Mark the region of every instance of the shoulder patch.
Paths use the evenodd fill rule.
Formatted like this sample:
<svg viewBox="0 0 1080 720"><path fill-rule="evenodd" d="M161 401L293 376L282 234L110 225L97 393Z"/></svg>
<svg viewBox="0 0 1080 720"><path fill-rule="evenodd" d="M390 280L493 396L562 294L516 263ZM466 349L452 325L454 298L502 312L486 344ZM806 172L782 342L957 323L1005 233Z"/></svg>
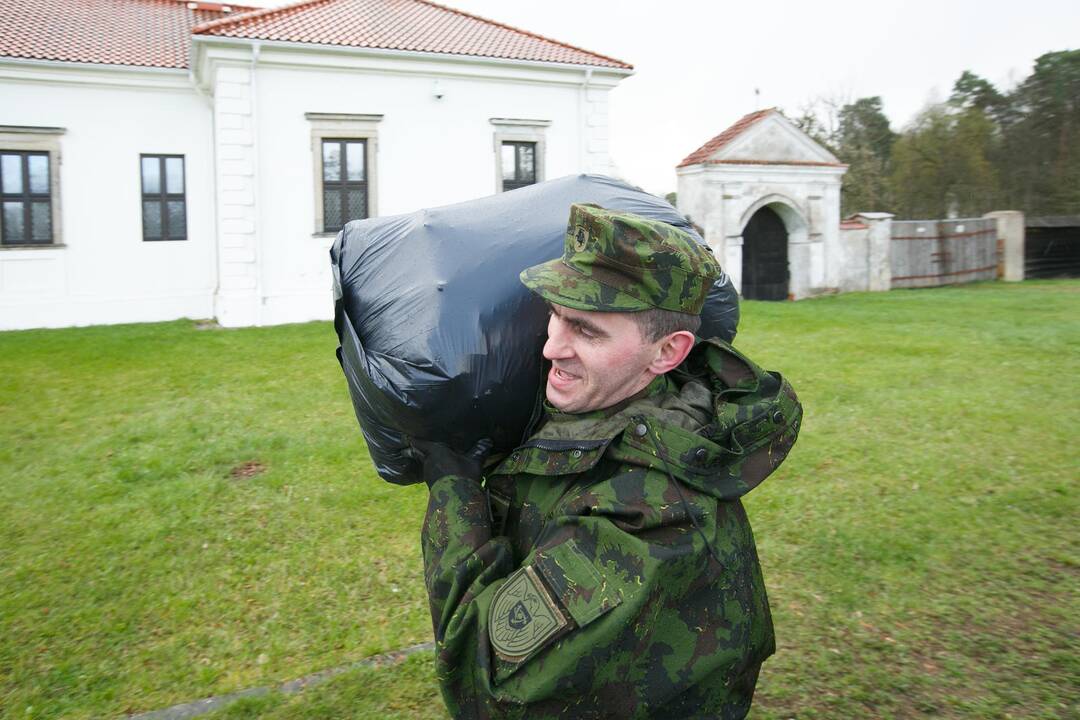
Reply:
<svg viewBox="0 0 1080 720"><path fill-rule="evenodd" d="M491 644L500 658L508 662L520 662L551 639L562 629L570 623L559 609L547 588L530 565L513 573L496 593L489 610L489 633Z"/></svg>

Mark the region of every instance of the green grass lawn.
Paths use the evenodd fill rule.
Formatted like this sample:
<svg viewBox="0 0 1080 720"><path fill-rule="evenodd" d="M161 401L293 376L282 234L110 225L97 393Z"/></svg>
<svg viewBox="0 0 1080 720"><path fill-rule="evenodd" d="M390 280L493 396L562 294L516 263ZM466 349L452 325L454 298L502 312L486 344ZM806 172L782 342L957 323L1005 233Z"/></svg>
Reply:
<svg viewBox="0 0 1080 720"><path fill-rule="evenodd" d="M417 543L425 490L392 486L380 481L368 463L337 362L329 323L238 330L200 329L188 321L164 324L0 333L0 718L108 718L290 679L431 639ZM1077 481L1080 475L1080 281L1059 281L838 296L797 303L745 303L738 345L762 365L786 373L807 409L801 439L785 465L748 498L776 621L779 651L764 667L754 718L1080 718L1080 585ZM214 718L445 718L426 652L395 666L357 668L300 694L240 700Z"/></svg>

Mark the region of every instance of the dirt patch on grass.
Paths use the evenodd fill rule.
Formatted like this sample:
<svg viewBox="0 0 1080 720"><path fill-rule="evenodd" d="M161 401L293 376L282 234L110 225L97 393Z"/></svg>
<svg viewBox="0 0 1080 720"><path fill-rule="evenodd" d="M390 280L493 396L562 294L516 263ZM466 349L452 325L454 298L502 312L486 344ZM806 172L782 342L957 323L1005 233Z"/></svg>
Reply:
<svg viewBox="0 0 1080 720"><path fill-rule="evenodd" d="M247 479L260 474L266 470L266 465L258 461L247 461L232 468L229 473L229 477L233 479Z"/></svg>

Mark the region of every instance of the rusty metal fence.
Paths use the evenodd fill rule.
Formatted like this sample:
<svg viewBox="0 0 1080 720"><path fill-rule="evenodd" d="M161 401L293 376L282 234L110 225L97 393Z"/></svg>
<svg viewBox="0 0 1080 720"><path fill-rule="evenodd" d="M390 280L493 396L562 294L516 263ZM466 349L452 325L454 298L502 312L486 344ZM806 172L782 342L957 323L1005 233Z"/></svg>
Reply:
<svg viewBox="0 0 1080 720"><path fill-rule="evenodd" d="M891 288L930 287L998 278L1000 252L996 220L992 218L974 218L976 219L892 221L890 262L892 275Z"/></svg>

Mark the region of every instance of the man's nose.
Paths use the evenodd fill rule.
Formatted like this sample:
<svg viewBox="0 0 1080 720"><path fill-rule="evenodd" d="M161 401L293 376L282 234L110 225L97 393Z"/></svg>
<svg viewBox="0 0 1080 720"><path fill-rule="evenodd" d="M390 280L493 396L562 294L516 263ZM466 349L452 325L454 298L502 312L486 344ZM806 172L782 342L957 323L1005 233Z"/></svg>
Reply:
<svg viewBox="0 0 1080 720"><path fill-rule="evenodd" d="M548 326L548 338L543 349L543 353L544 358L549 360L566 359L574 355L567 340L567 335L564 324L560 322L556 316L552 316Z"/></svg>

